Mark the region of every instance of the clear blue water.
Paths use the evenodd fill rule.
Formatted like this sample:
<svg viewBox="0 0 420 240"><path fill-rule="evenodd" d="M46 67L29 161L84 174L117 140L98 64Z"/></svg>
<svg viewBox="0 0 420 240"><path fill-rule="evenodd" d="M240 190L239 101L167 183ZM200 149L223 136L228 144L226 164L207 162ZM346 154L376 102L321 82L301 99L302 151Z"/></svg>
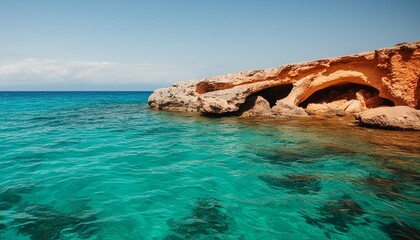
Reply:
<svg viewBox="0 0 420 240"><path fill-rule="evenodd" d="M348 119L306 120L284 120L224 118L208 118L194 114L170 113L149 110L147 103L149 92L29 92L24 93L2 92L0 99L0 239L262 239L400 239L418 239L420 204L420 133L387 131L354 127Z"/></svg>

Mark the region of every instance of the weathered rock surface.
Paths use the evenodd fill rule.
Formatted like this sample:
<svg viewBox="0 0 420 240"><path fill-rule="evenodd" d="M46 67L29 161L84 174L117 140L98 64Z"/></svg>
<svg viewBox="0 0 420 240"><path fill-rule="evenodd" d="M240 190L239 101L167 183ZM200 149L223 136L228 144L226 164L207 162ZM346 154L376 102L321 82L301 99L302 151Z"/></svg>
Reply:
<svg viewBox="0 0 420 240"><path fill-rule="evenodd" d="M340 116L344 116L349 114L361 112L367 109L364 102L359 100L357 100L353 99L348 101L346 100L339 100L327 103L311 103L307 105L306 112L307 112L312 115L324 115L330 113L335 112Z"/></svg>
<svg viewBox="0 0 420 240"><path fill-rule="evenodd" d="M151 96L149 97L148 102L151 108L154 109L170 111L198 112L199 107L197 97L198 95L195 90L196 86L196 81L190 80L174 84L169 88L164 88L155 90Z"/></svg>
<svg viewBox="0 0 420 240"><path fill-rule="evenodd" d="M362 125L382 128L395 129L420 130L420 110L413 109L407 106L398 106L394 107L381 107L367 110L355 116L357 121Z"/></svg>
<svg viewBox="0 0 420 240"><path fill-rule="evenodd" d="M246 102L244 104L244 111L240 113L240 116L243 117L265 116L272 116L273 114L271 110L269 102L267 100L260 96L253 96L249 98L248 98Z"/></svg>
<svg viewBox="0 0 420 240"><path fill-rule="evenodd" d="M272 108L275 115L280 116L308 116L308 114L303 108L296 106L295 105L286 103L281 101L277 101L276 105Z"/></svg>
<svg viewBox="0 0 420 240"><path fill-rule="evenodd" d="M337 113L336 115L356 114L367 109L382 106L408 106L412 108L420 108L420 40L419 42L399 44L391 48L382 49L353 55L288 65L262 70L245 71L221 76L210 77L197 81L192 80L174 84L171 88L158 89L149 98L149 104L152 109L172 111L181 111L198 112L214 114L227 114L240 115L242 110L245 116L266 115L270 116L289 115L305 116L311 114ZM254 99L257 108L247 112L243 110L244 103L248 103ZM263 98L269 104L270 110L264 102Z"/></svg>

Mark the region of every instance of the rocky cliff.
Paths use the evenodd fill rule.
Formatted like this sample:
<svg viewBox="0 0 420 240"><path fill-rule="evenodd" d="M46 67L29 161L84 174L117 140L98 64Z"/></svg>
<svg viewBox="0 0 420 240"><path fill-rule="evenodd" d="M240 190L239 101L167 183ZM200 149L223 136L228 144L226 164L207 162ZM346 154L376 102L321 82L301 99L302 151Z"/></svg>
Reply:
<svg viewBox="0 0 420 240"><path fill-rule="evenodd" d="M304 116L313 114L342 115L359 113L367 109L382 106L407 106L420 109L420 42L398 44L394 47L340 57L287 65L263 70L254 70L207 78L197 81L192 80L178 83L169 88L158 89L149 98L149 104L151 108L161 110L199 112L213 114L238 115L243 117L261 115L266 116L297 115Z"/></svg>

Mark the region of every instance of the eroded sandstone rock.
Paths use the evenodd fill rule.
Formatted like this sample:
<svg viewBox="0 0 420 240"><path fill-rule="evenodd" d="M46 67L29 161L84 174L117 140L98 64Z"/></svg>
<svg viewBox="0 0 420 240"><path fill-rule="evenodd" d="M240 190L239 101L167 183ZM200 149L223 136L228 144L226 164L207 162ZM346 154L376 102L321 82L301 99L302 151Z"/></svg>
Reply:
<svg viewBox="0 0 420 240"><path fill-rule="evenodd" d="M362 125L376 127L380 128L397 129L420 130L420 110L413 109L407 106L397 106L395 107L381 107L367 110L355 116L357 121Z"/></svg>
<svg viewBox="0 0 420 240"><path fill-rule="evenodd" d="M282 101L278 101L274 107L272 109L273 113L278 116L282 116L293 117L297 116L304 117L308 116L308 113L302 108L292 104L288 104Z"/></svg>
<svg viewBox="0 0 420 240"><path fill-rule="evenodd" d="M260 96L251 96L244 104L244 111L239 115L242 117L266 116L272 116L273 114L271 110L269 102L267 100Z"/></svg>
<svg viewBox="0 0 420 240"><path fill-rule="evenodd" d="M174 84L169 88L164 88L155 90L148 100L149 105L152 109L172 111L197 112L199 107L198 99L198 95L195 90L196 90L196 81L190 80Z"/></svg>
<svg viewBox="0 0 420 240"><path fill-rule="evenodd" d="M220 114L240 115L244 104L256 96L261 96L269 103L270 109L264 104L266 111L254 109L249 115L270 115L305 116L309 113L314 114L332 112L343 114L355 114L370 108L375 108L381 106L407 106L420 109L420 42L400 44L394 47L340 57L287 65L263 70L251 70L220 76L205 78L199 81L187 81L176 84L170 88L158 89L149 97L149 106L154 109L173 111L184 111ZM260 98L258 108L262 107Z"/></svg>

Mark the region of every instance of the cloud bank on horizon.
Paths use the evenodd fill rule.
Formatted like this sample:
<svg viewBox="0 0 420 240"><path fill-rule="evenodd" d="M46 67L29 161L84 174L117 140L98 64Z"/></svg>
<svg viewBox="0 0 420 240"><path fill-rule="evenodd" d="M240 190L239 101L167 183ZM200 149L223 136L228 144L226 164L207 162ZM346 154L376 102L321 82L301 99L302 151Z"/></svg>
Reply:
<svg viewBox="0 0 420 240"><path fill-rule="evenodd" d="M168 85L176 81L191 79L198 77L196 76L207 67L198 65L190 66L180 64L178 65L144 63L138 64L126 64L103 61L63 61L48 59L26 58L28 59L9 61L0 61L0 89L5 90L47 90L60 88L59 90L123 90L150 90L157 87Z"/></svg>

